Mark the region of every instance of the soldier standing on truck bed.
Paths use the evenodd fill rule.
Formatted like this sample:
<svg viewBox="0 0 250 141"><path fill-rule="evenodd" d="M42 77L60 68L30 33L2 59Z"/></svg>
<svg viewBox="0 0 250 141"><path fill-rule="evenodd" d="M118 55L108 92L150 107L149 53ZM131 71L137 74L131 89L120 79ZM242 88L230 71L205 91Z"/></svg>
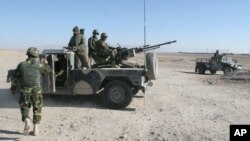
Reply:
<svg viewBox="0 0 250 141"><path fill-rule="evenodd" d="M68 45L75 53L75 62L76 62L75 64L77 69L81 69L82 67L83 66L87 68L88 69L92 68L90 66L88 55L88 48L87 48L84 35L80 34L80 31L78 27L79 26L75 26L73 29L73 35L70 40Z"/></svg>
<svg viewBox="0 0 250 141"><path fill-rule="evenodd" d="M218 62L221 61L221 60L224 55L225 54L221 54L220 55L219 50L215 50L217 51L215 52L213 57L210 59L214 62Z"/></svg>
<svg viewBox="0 0 250 141"><path fill-rule="evenodd" d="M119 66L116 65L115 58L116 53L117 53L114 47L109 46L106 42L107 37L108 37L106 33L102 33L101 35L101 39L97 41L96 46L96 55L95 60L96 64L100 65L111 64L112 64L112 67L114 67L118 68Z"/></svg>
<svg viewBox="0 0 250 141"><path fill-rule="evenodd" d="M91 65L96 52L96 42L98 41L98 37L96 37L100 34L99 33L97 29L94 29L92 33L93 35L88 39L88 43L89 55L90 63Z"/></svg>
<svg viewBox="0 0 250 141"><path fill-rule="evenodd" d="M20 109L22 116L22 121L25 122L25 126L23 132L25 135L29 135L29 130L31 126L30 124L29 111L32 105L33 107L33 122L34 126L33 131L34 135L38 135L39 134L39 130L38 125L40 123L41 117L41 112L43 104L43 97L41 91L41 74L52 72L45 58L41 63L38 57L39 57L39 53L38 49L34 47L30 47L27 51L26 55L28 55L28 59L27 60L20 63L17 67L15 71L14 78L14 80L11 85L12 94L15 95L18 81L20 84L20 98L19 103Z"/></svg>

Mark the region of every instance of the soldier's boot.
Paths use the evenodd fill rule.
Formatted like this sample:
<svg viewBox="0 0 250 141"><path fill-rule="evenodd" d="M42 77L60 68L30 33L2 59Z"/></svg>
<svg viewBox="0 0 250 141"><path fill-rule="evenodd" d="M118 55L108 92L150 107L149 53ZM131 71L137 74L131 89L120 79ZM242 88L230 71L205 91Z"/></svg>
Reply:
<svg viewBox="0 0 250 141"><path fill-rule="evenodd" d="M31 126L31 123L29 118L26 118L25 120L25 124L23 132L24 135L29 135L29 131Z"/></svg>
<svg viewBox="0 0 250 141"><path fill-rule="evenodd" d="M34 136L40 135L39 134L39 128L38 124L34 124L33 130Z"/></svg>

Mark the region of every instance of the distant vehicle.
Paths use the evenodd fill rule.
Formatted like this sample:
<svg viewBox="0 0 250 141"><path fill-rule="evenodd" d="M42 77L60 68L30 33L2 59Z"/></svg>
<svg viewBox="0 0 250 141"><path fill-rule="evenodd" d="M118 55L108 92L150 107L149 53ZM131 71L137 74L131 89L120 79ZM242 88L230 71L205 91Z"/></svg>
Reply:
<svg viewBox="0 0 250 141"><path fill-rule="evenodd" d="M209 58L197 58L196 62L195 71L196 72L198 72L200 74L205 74L206 71L209 70L211 74L216 74L217 71L223 71L224 74L227 74L234 71L241 70L243 69L243 65L238 63L236 59L232 59L232 57L226 56L225 55L227 54L223 54L216 58L213 57Z"/></svg>

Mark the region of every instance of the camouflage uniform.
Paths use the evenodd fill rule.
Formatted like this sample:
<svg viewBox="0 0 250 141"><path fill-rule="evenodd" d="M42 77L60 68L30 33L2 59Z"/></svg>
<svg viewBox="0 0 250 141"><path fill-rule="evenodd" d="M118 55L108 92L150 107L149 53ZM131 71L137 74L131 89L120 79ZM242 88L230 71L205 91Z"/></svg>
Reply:
<svg viewBox="0 0 250 141"><path fill-rule="evenodd" d="M96 43L98 40L98 38L96 37L91 36L88 40L89 53L93 53L91 52L95 51L96 47Z"/></svg>
<svg viewBox="0 0 250 141"><path fill-rule="evenodd" d="M100 34L98 33L93 32L93 36L91 36L88 40L88 46L89 52L88 56L90 61L91 66L92 65L94 61L93 59L96 55L96 43L98 40L97 36L96 35Z"/></svg>
<svg viewBox="0 0 250 141"><path fill-rule="evenodd" d="M56 63L55 69L56 75L56 86L64 86L65 84L65 82L67 78L67 59L63 56L59 56L59 59Z"/></svg>
<svg viewBox="0 0 250 141"><path fill-rule="evenodd" d="M25 121L25 119L29 118L29 111L31 107L32 104L33 108L33 124L39 124L41 119L41 112L43 104L43 97L41 91L41 74L48 73L51 71L49 66L46 64L40 64L42 63L38 60L39 59L34 57L30 57L25 61L20 63L17 67L14 76L14 80L11 85L11 90L15 90L16 86L16 82L19 82L20 86L20 97L19 104L22 116L22 121Z"/></svg>
<svg viewBox="0 0 250 141"><path fill-rule="evenodd" d="M91 65L92 63L92 61L96 54L96 43L98 40L98 38L93 36L89 38L88 41L89 54L88 54L90 62Z"/></svg>
<svg viewBox="0 0 250 141"><path fill-rule="evenodd" d="M101 38L101 39L97 41L96 46L96 55L95 59L96 63L100 65L109 64L115 65L115 50L110 49L110 48L106 42ZM101 36L104 34L102 32L102 35Z"/></svg>
<svg viewBox="0 0 250 141"><path fill-rule="evenodd" d="M90 59L91 57L92 59L95 54L96 50L96 43L98 40L97 36L95 35L99 35L99 32L95 29L93 32L93 36L91 36L88 40L89 55Z"/></svg>
<svg viewBox="0 0 250 141"><path fill-rule="evenodd" d="M84 35L81 34L77 31L79 31L78 27L75 27L73 30L73 32L77 32L77 34L73 35L70 40L68 46L72 48L73 51L73 47L77 47L77 50L75 52L75 62L76 68L80 69L80 67L81 69L83 65L84 66L89 69L90 67L88 56L88 48L87 48L85 39Z"/></svg>
<svg viewBox="0 0 250 141"><path fill-rule="evenodd" d="M215 52L213 57L211 57L212 62L216 62L220 61L221 57L222 59L221 55L220 55L218 50L216 50L216 54Z"/></svg>

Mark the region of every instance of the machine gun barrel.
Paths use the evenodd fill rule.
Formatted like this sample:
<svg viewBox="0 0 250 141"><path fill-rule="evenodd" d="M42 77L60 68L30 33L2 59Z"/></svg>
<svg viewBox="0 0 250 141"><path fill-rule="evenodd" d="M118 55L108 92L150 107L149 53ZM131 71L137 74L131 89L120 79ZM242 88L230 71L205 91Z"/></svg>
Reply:
<svg viewBox="0 0 250 141"><path fill-rule="evenodd" d="M154 47L143 49L143 51L147 51L157 49L161 47L159 46L154 46Z"/></svg>
<svg viewBox="0 0 250 141"><path fill-rule="evenodd" d="M145 46L144 49L158 47L159 48L161 46L174 43L177 41L175 40L173 41L171 41L159 44L151 46Z"/></svg>
<svg viewBox="0 0 250 141"><path fill-rule="evenodd" d="M68 50L77 51L77 47L72 47L74 48L68 47L63 47L63 48Z"/></svg>
<svg viewBox="0 0 250 141"><path fill-rule="evenodd" d="M164 45L166 45L171 44L176 42L176 40L172 41L171 41L159 44L151 46L148 45L144 46L142 47L144 48L136 48L136 51L134 52L139 53L145 51L147 51L157 49Z"/></svg>
<svg viewBox="0 0 250 141"><path fill-rule="evenodd" d="M68 49L68 50L72 48L68 47L63 47L63 49Z"/></svg>

